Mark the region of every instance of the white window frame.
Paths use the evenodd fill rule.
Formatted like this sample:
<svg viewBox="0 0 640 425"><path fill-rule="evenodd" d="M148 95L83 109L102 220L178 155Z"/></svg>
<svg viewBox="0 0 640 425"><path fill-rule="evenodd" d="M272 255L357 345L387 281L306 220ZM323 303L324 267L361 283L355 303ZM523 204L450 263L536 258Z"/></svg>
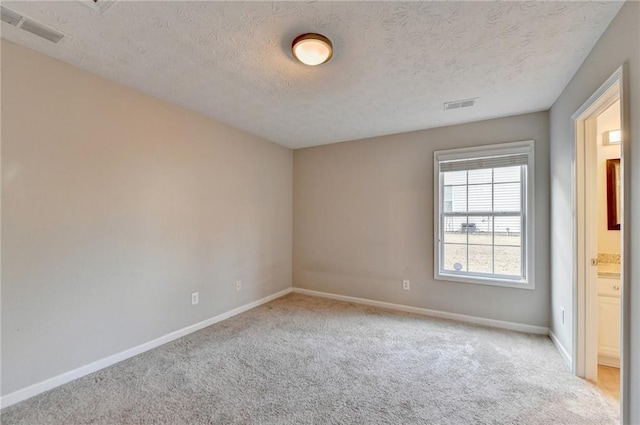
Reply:
<svg viewBox="0 0 640 425"><path fill-rule="evenodd" d="M522 141L464 148L434 151L434 279L439 280L516 288L534 290L535 286L534 270L535 266L535 233L534 228L535 218L534 214L535 206L535 181L534 152L535 144L534 140ZM479 158L513 154L526 154L528 159L526 177L523 185L524 219L522 238L523 256L525 279L511 279L466 272L462 273L457 273L444 270L442 264L442 251L444 239L444 232L442 208L441 201L444 201L443 185L441 181L440 163L448 161Z"/></svg>

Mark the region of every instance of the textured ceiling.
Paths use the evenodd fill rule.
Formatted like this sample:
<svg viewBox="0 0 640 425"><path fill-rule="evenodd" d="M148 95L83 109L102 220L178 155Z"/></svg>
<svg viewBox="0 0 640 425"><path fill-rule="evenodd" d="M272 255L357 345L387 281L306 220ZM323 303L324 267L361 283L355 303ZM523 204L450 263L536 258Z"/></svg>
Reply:
<svg viewBox="0 0 640 425"><path fill-rule="evenodd" d="M76 1L20 2L3 1L3 5L68 34L56 45L3 23L1 37L219 120L288 147L297 148L549 109L619 9L622 3L568 2L250 2L149 2L117 1L102 14ZM307 67L294 61L290 53L290 41L302 32L319 32L332 39L335 49L333 60L319 67ZM473 108L444 111L442 102L479 97Z"/></svg>

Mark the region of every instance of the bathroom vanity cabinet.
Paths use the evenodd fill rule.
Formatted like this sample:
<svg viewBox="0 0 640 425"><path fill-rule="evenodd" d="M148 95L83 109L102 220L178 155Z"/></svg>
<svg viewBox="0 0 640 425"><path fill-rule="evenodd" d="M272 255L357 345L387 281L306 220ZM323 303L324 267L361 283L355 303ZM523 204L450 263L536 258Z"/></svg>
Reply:
<svg viewBox="0 0 640 425"><path fill-rule="evenodd" d="M620 347L621 325L621 286L619 278L599 277L598 280L598 364L615 367L620 367Z"/></svg>

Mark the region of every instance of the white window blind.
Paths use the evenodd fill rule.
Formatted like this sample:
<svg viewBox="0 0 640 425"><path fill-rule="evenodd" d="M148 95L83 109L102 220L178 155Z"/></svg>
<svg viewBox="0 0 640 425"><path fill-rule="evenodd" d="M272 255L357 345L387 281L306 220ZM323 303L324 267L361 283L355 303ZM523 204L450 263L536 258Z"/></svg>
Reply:
<svg viewBox="0 0 640 425"><path fill-rule="evenodd" d="M443 172L457 171L495 168L519 166L527 165L528 161L528 154L512 154L514 155L495 156L491 157L467 159L468 160L458 160L444 161L440 163L440 171Z"/></svg>

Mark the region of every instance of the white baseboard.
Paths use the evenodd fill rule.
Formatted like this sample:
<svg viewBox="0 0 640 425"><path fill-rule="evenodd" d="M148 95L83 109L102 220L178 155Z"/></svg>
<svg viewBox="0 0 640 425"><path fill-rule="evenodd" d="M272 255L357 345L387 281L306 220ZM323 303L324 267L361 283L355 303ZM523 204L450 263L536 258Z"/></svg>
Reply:
<svg viewBox="0 0 640 425"><path fill-rule="evenodd" d="M293 292L313 296L338 300L377 307L434 317L464 322L485 326L541 335L548 335L550 329L546 327L497 320L465 315L415 307L367 299L334 294L316 291L300 288L293 288Z"/></svg>
<svg viewBox="0 0 640 425"><path fill-rule="evenodd" d="M0 397L0 408L4 408L49 390L97 371L137 355L214 324L247 311L292 292L291 287L276 293L197 323L186 327L137 346L115 354L76 369L69 371Z"/></svg>
<svg viewBox="0 0 640 425"><path fill-rule="evenodd" d="M620 357L619 350L614 349L606 347L599 347L598 351L598 364L611 367L620 368Z"/></svg>
<svg viewBox="0 0 640 425"><path fill-rule="evenodd" d="M549 336L552 341L556 347L567 364L570 370L572 369L572 361L571 357L566 349L560 342L556 335L550 329L549 334Z"/></svg>
<svg viewBox="0 0 640 425"><path fill-rule="evenodd" d="M598 358L598 364L600 365L612 367L616 368L620 368L620 359L619 357L615 357L603 355L599 355Z"/></svg>

